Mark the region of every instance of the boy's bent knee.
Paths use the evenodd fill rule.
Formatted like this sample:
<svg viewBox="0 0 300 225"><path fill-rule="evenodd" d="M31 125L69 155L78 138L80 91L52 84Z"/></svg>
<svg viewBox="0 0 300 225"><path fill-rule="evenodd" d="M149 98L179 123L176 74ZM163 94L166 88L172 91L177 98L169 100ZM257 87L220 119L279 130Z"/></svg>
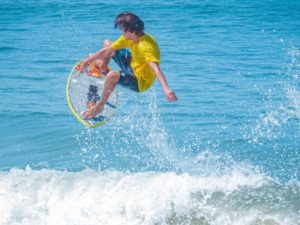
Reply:
<svg viewBox="0 0 300 225"><path fill-rule="evenodd" d="M112 80L116 82L118 82L120 78L120 72L118 71L111 71L106 75L106 79Z"/></svg>

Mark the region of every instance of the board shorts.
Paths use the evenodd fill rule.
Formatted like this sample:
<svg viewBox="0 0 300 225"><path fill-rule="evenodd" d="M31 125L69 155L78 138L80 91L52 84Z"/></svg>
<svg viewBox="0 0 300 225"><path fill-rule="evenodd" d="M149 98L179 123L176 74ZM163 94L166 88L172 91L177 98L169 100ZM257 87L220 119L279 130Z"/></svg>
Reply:
<svg viewBox="0 0 300 225"><path fill-rule="evenodd" d="M112 58L115 62L120 68L120 78L118 82L118 84L122 85L122 86L134 91L139 92L138 86L138 82L133 70L130 65L131 61L131 54L129 50L125 49L121 49L116 51L114 56Z"/></svg>

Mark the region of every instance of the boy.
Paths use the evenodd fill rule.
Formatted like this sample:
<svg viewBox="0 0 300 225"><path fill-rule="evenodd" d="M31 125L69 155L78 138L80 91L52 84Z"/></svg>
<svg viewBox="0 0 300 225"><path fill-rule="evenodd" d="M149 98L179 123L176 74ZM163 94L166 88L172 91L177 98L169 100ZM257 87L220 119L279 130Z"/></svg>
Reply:
<svg viewBox="0 0 300 225"><path fill-rule="evenodd" d="M170 90L165 77L159 66L160 60L160 54L158 45L151 35L144 33L144 22L136 15L129 12L125 12L118 15L115 19L115 28L120 28L122 31L122 35L113 43L107 40L104 43L104 47L94 54L91 55L84 60L79 71L79 74L91 63L95 61L100 69L105 69L111 57L120 67L122 71L109 71L106 76L104 87L100 101L94 106L83 112L84 119L90 119L95 117L102 112L105 103L111 93L114 89L117 83L130 89L137 92L141 92L145 91L150 87L157 76L169 101L176 101L177 98L174 92ZM130 48L130 52L126 49Z"/></svg>

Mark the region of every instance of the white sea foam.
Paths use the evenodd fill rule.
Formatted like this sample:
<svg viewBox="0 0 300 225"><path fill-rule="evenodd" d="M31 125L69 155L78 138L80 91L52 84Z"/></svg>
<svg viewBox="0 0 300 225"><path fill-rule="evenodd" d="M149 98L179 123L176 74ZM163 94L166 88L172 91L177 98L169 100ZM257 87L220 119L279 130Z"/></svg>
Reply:
<svg viewBox="0 0 300 225"><path fill-rule="evenodd" d="M44 224L48 225L83 224L110 224L114 225L139 224L151 225L160 224L218 224L222 225L231 224L292 224L297 220L293 204L286 201L284 207L277 203L276 197L285 199L285 194L279 195L283 190L272 189L270 182L264 176L257 174L250 174L246 175L237 171L220 177L196 177L185 174L144 172L145 173L99 172L91 170L86 170L79 172L71 172L52 170L33 170L28 167L24 170L16 169L0 173L0 225L7 225L16 224L25 225ZM299 198L299 186L294 191L294 195Z"/></svg>

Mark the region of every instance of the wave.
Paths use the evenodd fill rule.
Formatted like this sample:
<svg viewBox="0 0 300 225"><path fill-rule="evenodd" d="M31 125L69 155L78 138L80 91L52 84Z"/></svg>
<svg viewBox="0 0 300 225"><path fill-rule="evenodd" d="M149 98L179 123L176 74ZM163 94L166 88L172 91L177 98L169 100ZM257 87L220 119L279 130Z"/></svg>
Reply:
<svg viewBox="0 0 300 225"><path fill-rule="evenodd" d="M0 173L0 224L6 225L15 224L49 224L86 224L112 224L116 225L137 224L156 225L160 224L173 225L186 224L209 225L268 225L276 225L280 224L289 225L299 224L300 218L299 214L300 202L300 183L279 184L260 174L246 174L236 171L226 175L201 177L187 174L177 174L173 172L151 172L129 173L114 171L97 171L89 169L78 172L73 172L54 170L33 170L28 167L23 170L14 168L9 171Z"/></svg>

